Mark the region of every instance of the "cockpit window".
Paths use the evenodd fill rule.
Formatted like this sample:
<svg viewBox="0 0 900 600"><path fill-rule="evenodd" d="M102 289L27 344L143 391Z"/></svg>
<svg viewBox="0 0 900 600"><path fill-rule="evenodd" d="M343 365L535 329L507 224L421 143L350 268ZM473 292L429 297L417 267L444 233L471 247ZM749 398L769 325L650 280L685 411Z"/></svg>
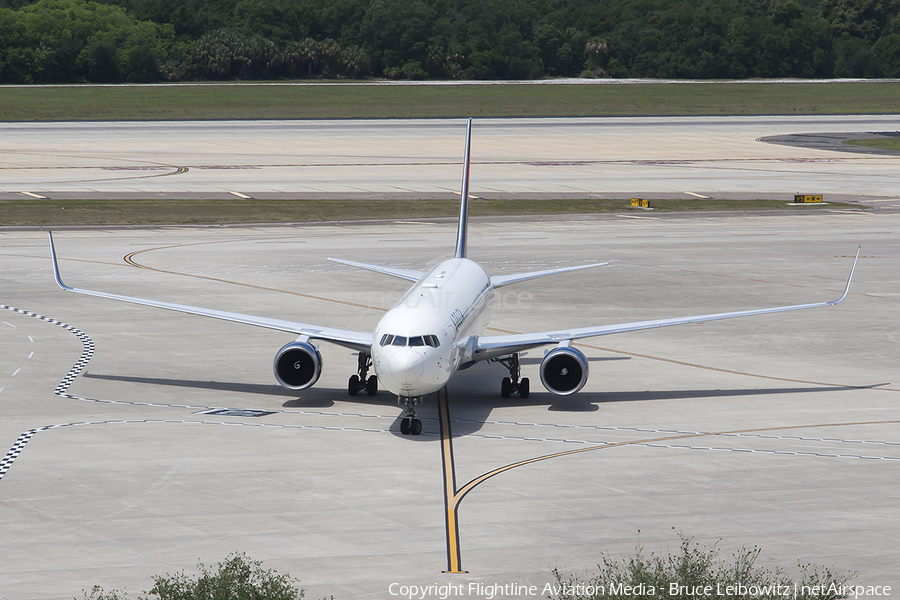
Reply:
<svg viewBox="0 0 900 600"><path fill-rule="evenodd" d="M412 336L408 338L403 336L397 336L390 334L384 334L379 343L382 346L405 346L416 347L427 346L436 348L440 346L440 341L437 335Z"/></svg>

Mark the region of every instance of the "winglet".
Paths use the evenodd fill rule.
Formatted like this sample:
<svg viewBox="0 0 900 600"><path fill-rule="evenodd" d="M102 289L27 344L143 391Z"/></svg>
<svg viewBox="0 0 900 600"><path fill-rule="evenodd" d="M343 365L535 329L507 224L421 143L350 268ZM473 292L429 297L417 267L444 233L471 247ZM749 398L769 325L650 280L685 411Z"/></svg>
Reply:
<svg viewBox="0 0 900 600"><path fill-rule="evenodd" d="M858 248L854 262L851 268L850 274L847 281L844 292L840 298L836 300L829 303L829 304L834 305L838 304L845 299L848 294L850 287L853 275L859 256L861 249L861 244Z"/></svg>
<svg viewBox="0 0 900 600"><path fill-rule="evenodd" d="M56 253L52 235L52 231L48 230L53 269L55 281L60 288L66 291L71 291L72 288L64 284L61 278L59 268L58 266Z"/></svg>
<svg viewBox="0 0 900 600"><path fill-rule="evenodd" d="M469 175L470 169L470 148L472 119L469 117L467 125L466 144L464 162L464 167L462 183L460 212L458 228L458 234L455 254L455 258L466 258L467 238L468 202Z"/></svg>

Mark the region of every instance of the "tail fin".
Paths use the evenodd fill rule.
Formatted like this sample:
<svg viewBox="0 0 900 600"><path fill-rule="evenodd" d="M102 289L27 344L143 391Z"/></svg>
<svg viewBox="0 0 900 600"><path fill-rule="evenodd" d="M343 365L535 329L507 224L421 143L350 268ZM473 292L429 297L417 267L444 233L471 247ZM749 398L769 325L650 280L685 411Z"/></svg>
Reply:
<svg viewBox="0 0 900 600"><path fill-rule="evenodd" d="M466 258L467 238L468 204L468 195L470 164L470 151L472 118L468 118L463 177L462 182L460 211L455 258Z"/></svg>

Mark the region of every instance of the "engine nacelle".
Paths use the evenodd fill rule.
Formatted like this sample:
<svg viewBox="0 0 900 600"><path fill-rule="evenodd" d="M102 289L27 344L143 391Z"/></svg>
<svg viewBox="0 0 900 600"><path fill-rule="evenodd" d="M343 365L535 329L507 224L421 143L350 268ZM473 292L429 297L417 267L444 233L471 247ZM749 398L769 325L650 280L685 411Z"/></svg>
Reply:
<svg viewBox="0 0 900 600"><path fill-rule="evenodd" d="M588 378L588 361L585 355L577 349L569 346L559 346L546 354L540 366L540 374L541 382L548 391L557 395L568 395L576 393L583 388Z"/></svg>
<svg viewBox="0 0 900 600"><path fill-rule="evenodd" d="M295 341L282 347L275 356L273 368L275 377L282 386L291 390L303 390L315 384L321 374L322 360L320 353L313 345L305 341Z"/></svg>

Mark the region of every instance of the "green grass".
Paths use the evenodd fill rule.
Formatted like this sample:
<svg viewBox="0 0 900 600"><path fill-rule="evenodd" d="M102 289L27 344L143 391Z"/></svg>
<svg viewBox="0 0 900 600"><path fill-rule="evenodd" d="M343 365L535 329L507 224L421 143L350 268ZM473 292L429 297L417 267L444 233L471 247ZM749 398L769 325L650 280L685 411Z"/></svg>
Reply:
<svg viewBox="0 0 900 600"><path fill-rule="evenodd" d="M94 200L23 200L0 200L0 226L146 225L338 221L372 219L456 217L459 207L457 200ZM645 210L632 208L629 199L613 200L492 200L474 199L469 202L472 216L579 214L632 212L636 214L653 214ZM824 206L842 206L860 208L856 205L811 205L807 208L790 207L784 200L736 200L666 199L650 201L655 211L745 210L816 210Z"/></svg>
<svg viewBox="0 0 900 600"><path fill-rule="evenodd" d="M861 146L894 151L900 151L900 137L894 138L884 137L886 138L874 138L847 140L843 141L842 144Z"/></svg>
<svg viewBox="0 0 900 600"><path fill-rule="evenodd" d="M201 84L110 86L58 86L36 87L0 86L0 121L119 120L299 119L572 116L662 115L699 115L892 114L900 112L900 82L754 83L697 83L622 85L527 85L379 86L348 83L337 85L241 85Z"/></svg>

